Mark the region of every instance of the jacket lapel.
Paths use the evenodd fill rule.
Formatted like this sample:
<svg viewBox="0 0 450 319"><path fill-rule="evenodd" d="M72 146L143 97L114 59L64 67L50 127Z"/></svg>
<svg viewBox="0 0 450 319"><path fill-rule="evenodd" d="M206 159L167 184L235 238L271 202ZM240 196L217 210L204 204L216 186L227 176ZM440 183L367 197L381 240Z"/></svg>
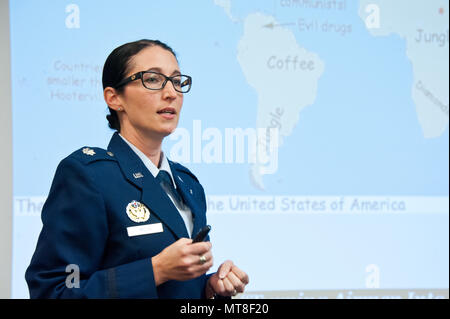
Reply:
<svg viewBox="0 0 450 319"><path fill-rule="evenodd" d="M193 227L192 236L193 238L203 225L203 222L201 218L200 209L196 201L193 197L192 188L187 181L185 181L178 171L170 161L169 162L171 169L171 171L175 181L177 189L179 190L185 202L189 207L191 209L193 221Z"/></svg>
<svg viewBox="0 0 450 319"><path fill-rule="evenodd" d="M112 152L117 159L120 167L124 175L128 181L142 190L142 196L141 200L178 238L188 237L188 235L184 222L175 206L173 204L170 199L157 182L153 176L148 170L137 155L117 133L114 133L108 146L108 150Z"/></svg>

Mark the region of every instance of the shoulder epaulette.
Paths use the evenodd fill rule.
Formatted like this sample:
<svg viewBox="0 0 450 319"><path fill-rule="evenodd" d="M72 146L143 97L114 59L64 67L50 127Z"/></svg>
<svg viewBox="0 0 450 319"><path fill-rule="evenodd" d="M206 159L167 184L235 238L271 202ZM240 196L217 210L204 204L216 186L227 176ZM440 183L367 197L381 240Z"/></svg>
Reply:
<svg viewBox="0 0 450 319"><path fill-rule="evenodd" d="M69 156L76 158L82 162L86 164L97 161L102 160L109 160L116 161L116 159L113 153L104 149L97 147L89 147L85 146L74 152Z"/></svg>
<svg viewBox="0 0 450 319"><path fill-rule="evenodd" d="M199 182L197 178L189 169L182 165L176 162L170 161L170 164L171 162L173 168L180 172L187 174L194 178L197 182Z"/></svg>

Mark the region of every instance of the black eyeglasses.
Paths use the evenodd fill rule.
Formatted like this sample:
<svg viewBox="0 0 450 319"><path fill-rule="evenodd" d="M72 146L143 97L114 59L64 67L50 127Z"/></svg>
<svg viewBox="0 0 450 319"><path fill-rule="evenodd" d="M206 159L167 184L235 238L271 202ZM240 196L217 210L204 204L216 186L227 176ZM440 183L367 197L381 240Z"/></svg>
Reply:
<svg viewBox="0 0 450 319"><path fill-rule="evenodd" d="M160 90L164 88L168 81L172 82L174 89L178 92L182 93L186 93L190 90L192 83L192 78L189 76L180 74L168 77L163 74L157 72L149 71L142 71L129 76L131 77L126 78L121 81L116 85L116 89L140 78L144 87L151 90Z"/></svg>

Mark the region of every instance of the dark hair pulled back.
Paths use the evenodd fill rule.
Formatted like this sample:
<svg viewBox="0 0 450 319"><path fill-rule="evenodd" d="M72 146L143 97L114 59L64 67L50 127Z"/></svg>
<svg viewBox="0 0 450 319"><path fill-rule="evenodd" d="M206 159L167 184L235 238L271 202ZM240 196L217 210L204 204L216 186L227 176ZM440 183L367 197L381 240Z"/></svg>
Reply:
<svg viewBox="0 0 450 319"><path fill-rule="evenodd" d="M143 39L140 40L124 44L118 47L112 51L106 60L103 69L102 79L103 89L107 87L115 88L118 83L126 76L129 71L131 59L142 50L148 47L158 46L172 53L176 57L175 52L166 44L158 40L153 40ZM109 127L120 132L120 125L118 116L116 111L108 107L110 114L106 116L109 123ZM123 93L124 87L116 88L117 93Z"/></svg>

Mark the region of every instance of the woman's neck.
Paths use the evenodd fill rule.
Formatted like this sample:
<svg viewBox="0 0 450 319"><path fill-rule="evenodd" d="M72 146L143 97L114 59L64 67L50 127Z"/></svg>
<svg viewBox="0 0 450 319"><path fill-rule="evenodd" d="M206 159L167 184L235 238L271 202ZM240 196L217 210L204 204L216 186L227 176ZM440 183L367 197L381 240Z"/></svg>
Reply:
<svg viewBox="0 0 450 319"><path fill-rule="evenodd" d="M161 155L162 138L156 138L143 135L145 134L140 134L136 130L132 131L126 130L121 130L119 134L129 142L135 146L147 156L152 162L156 167L159 167Z"/></svg>

